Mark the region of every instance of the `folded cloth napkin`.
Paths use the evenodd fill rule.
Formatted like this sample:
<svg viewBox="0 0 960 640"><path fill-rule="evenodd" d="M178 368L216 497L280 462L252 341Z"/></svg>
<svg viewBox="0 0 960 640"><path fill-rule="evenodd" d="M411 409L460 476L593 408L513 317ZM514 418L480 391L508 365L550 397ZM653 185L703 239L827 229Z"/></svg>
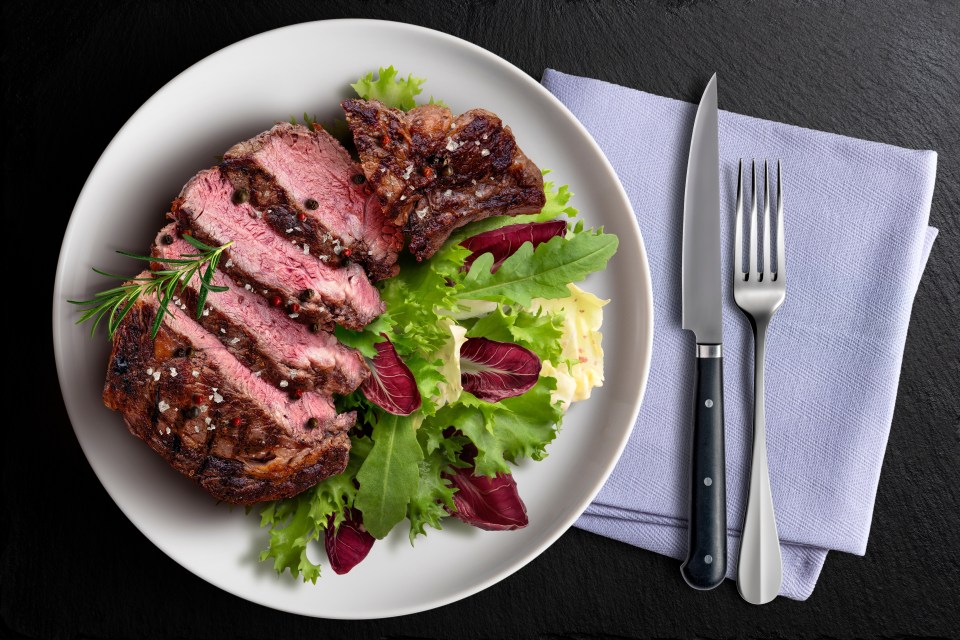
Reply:
<svg viewBox="0 0 960 640"><path fill-rule="evenodd" d="M891 422L911 307L936 231L927 226L936 169L936 153L903 149L720 111L721 213L732 218L722 226L725 418L728 522L728 577L735 577L747 492L752 431L752 332L731 296L732 237L738 160L756 158L783 161L786 251L789 271L786 301L771 323L767 341L766 402L768 461L784 566L783 596L803 601L811 594L829 549L864 555L880 470ZM681 329L680 266L684 182L695 105L547 69L542 82L586 126L610 160L630 198L650 261L655 315L652 366L643 404L630 441L609 481L575 526L679 559L685 556L692 385L693 337Z"/></svg>

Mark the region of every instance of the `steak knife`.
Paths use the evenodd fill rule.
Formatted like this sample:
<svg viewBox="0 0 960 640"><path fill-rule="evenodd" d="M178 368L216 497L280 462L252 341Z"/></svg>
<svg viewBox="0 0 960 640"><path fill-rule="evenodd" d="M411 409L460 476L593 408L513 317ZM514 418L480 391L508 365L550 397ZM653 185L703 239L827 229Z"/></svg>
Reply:
<svg viewBox="0 0 960 640"><path fill-rule="evenodd" d="M685 186L682 255L682 328L695 333L696 351L688 539L688 552L680 569L684 579L693 588L703 590L714 588L723 581L726 571L726 513L722 362L719 153L718 132L717 77L714 73L703 94L693 126Z"/></svg>

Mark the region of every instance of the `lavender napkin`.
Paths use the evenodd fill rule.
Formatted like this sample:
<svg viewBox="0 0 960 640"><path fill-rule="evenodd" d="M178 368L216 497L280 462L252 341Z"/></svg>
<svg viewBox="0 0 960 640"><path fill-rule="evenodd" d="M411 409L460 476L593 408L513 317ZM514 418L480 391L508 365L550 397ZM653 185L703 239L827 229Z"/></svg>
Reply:
<svg viewBox="0 0 960 640"><path fill-rule="evenodd" d="M789 274L787 299L768 331L766 373L767 457L785 568L781 595L802 601L811 595L829 549L864 555L880 471L889 432L912 302L937 230L927 226L936 169L936 152L903 149L720 111L721 211L733 216L738 158L781 158L784 168L785 229ZM630 442L611 478L575 526L676 558L685 556L689 457L692 337L680 328L680 250L685 169L695 105L547 69L542 81L584 124L608 156L631 200L651 266L655 315L652 367L642 407ZM724 277L724 351L729 577L735 577L749 473L752 421L752 333L733 301L729 277ZM731 274L732 224L723 224L723 273Z"/></svg>

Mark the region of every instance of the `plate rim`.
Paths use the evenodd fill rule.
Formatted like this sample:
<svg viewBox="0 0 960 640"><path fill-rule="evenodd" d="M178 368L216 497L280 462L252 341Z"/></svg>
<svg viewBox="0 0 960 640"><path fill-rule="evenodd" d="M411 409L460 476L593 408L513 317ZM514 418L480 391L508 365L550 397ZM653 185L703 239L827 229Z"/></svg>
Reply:
<svg viewBox="0 0 960 640"><path fill-rule="evenodd" d="M287 613L324 619L347 620L383 619L429 611L465 599L494 585L524 568L566 533L603 488L621 457L632 435L644 396L652 363L654 318L652 283L649 261L639 224L627 225L632 241L636 243L640 260L638 278L642 279L647 295L641 302L649 320L641 330L644 334L642 341L647 357L640 367L636 394L630 411L631 423L623 432L616 449L594 486L580 502L575 510L548 534L535 543L527 553L504 569L464 588L417 606L382 607L371 615L332 615L314 616L307 613L282 609L251 599L238 590L212 582L169 552L163 541L152 536L124 509L93 464L74 423L74 415L80 411L71 405L63 391L67 378L62 353L67 334L62 322L65 299L62 292L64 274L69 267L64 260L65 251L78 219L76 214L84 203L91 183L101 169L104 159L141 112L179 79L214 58L228 55L232 50L257 39L275 35L280 31L311 28L362 27L366 25L384 26L412 34L430 35L486 59L504 73L518 78L528 87L547 99L564 117L569 125L578 130L601 161L604 169L614 177L616 186L615 194L624 208L636 218L631 202L614 168L592 135L564 104L530 75L504 58L476 44L445 32L413 24L389 20L357 18L342 18L299 22L263 31L232 43L196 61L163 84L129 116L104 148L86 179L70 215L61 243L53 289L53 301L51 318L54 355L59 386L71 427L90 468L115 505L138 531L171 560L208 584L249 602Z"/></svg>

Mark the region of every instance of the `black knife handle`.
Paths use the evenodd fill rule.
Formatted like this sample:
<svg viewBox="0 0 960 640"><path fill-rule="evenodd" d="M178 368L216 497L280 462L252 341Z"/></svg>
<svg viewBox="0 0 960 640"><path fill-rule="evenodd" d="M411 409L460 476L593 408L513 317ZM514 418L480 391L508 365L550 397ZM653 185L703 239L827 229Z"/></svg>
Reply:
<svg viewBox="0 0 960 640"><path fill-rule="evenodd" d="M723 581L726 571L726 513L722 362L719 346L697 345L694 422L692 445L688 553L681 567L681 572L686 582L693 588L703 590L713 589ZM708 353L717 357L700 357Z"/></svg>

